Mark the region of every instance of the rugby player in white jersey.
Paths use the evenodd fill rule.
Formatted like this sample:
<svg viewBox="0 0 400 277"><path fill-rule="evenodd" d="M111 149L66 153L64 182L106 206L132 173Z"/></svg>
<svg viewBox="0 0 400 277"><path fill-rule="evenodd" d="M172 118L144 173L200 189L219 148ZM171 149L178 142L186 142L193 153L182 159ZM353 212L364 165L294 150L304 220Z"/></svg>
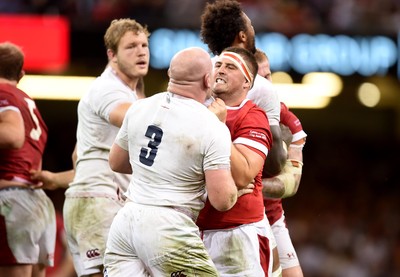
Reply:
<svg viewBox="0 0 400 277"><path fill-rule="evenodd" d="M180 51L173 57L168 71L169 79L167 91L136 102L130 108L110 152L109 162L112 169L122 173L132 173L132 178L126 193L127 201L115 218L110 229L105 256L105 276L185 276L189 277L202 276L220 276L200 237L199 230L195 222L204 204L206 189L209 202L218 211L227 211L236 203L238 191L232 177L230 168L231 138L227 126L203 104L211 95L210 84L212 65L208 52L200 48L195 47Z"/></svg>
<svg viewBox="0 0 400 277"><path fill-rule="evenodd" d="M109 228L116 213L122 206L121 191L125 191L129 183L130 176L116 173L111 170L108 163L109 152L127 110L138 98L135 90L140 79L147 74L149 62L148 29L132 19L118 19L112 21L105 34L104 39L107 50L108 64L103 73L94 81L89 90L80 100L78 106L78 116L75 175L67 190L63 213L69 249L73 257L74 266L78 276L103 276L103 257Z"/></svg>

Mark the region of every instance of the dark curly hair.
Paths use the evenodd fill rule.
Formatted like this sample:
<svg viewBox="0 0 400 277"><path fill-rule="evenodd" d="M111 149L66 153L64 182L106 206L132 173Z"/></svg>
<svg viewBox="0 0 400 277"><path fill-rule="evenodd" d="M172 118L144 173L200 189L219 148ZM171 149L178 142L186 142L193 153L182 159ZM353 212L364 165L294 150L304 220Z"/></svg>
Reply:
<svg viewBox="0 0 400 277"><path fill-rule="evenodd" d="M201 18L201 29L200 33L202 41L207 44L211 52L217 55L221 53L223 49L232 45L237 34L241 31L246 31L246 23L242 14L243 12L239 3L235 0L218 0L214 3L207 3Z"/></svg>

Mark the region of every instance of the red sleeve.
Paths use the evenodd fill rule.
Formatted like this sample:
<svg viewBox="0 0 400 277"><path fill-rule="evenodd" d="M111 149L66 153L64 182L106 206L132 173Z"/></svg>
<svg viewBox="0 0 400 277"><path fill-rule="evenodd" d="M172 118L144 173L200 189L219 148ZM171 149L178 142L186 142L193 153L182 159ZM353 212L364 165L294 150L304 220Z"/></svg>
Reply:
<svg viewBox="0 0 400 277"><path fill-rule="evenodd" d="M302 124L295 114L289 110L289 109L285 104L281 102L281 112L280 116L281 120L280 123L281 123L289 128L292 134L295 134L303 130Z"/></svg>
<svg viewBox="0 0 400 277"><path fill-rule="evenodd" d="M243 144L251 148L265 159L266 159L266 154L260 149L261 145L266 147L267 151L271 150L272 142L272 132L271 134L269 123L264 111L256 107L250 109L247 116L242 120L240 127L237 131L234 138L232 138L233 142L238 141Z"/></svg>

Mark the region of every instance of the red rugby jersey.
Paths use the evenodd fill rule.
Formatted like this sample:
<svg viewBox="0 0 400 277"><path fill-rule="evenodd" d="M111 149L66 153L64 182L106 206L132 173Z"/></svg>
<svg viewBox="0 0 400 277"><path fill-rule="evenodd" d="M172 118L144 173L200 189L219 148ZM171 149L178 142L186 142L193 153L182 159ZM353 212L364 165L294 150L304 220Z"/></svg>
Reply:
<svg viewBox="0 0 400 277"><path fill-rule="evenodd" d="M43 120L41 115L36 106L35 102L25 93L12 85L6 84L0 84L0 112L11 109L15 110L19 110L23 118L25 129L25 141L21 149L0 149L0 179L13 180L30 183L36 183L31 180L29 171L32 169L41 169L42 157L46 145L48 132L47 127Z"/></svg>
<svg viewBox="0 0 400 277"><path fill-rule="evenodd" d="M265 152L270 150L272 143L272 135L265 112L249 100L245 100L239 107L229 107L228 111L226 124L231 132L232 142L245 145L262 156L265 160L266 156ZM197 224L201 230L220 229L232 228L240 225L259 221L264 218L264 208L262 192L262 185L261 180L262 168L255 179L255 187L254 192L240 197L234 207L229 210L224 212L220 212L213 208L207 199L205 206L200 213L197 222Z"/></svg>

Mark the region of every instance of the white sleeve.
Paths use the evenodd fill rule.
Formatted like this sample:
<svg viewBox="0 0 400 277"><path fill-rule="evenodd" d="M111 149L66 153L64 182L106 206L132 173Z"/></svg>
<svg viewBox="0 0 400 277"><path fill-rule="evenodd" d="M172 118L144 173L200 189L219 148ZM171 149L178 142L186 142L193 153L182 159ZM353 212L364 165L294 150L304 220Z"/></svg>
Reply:
<svg viewBox="0 0 400 277"><path fill-rule="evenodd" d="M129 92L123 89L119 84L114 81L106 81L98 81L94 87L94 91L91 95L90 104L92 108L97 115L109 122L109 117L112 110L118 105L122 103L130 102L131 103L137 100L131 96Z"/></svg>
<svg viewBox="0 0 400 277"><path fill-rule="evenodd" d="M275 125L275 126L279 125L280 119L280 102L277 91L271 82L264 78L259 75L257 75L254 82L253 88L248 92L247 98L251 100L266 112L269 122L270 126Z"/></svg>
<svg viewBox="0 0 400 277"><path fill-rule="evenodd" d="M128 112L126 115L115 139L115 143L125 150L128 151L129 148L128 143L128 134L127 130L128 126L128 119L129 117Z"/></svg>
<svg viewBox="0 0 400 277"><path fill-rule="evenodd" d="M215 124L210 124L208 129L209 133L207 137L208 142L203 163L204 170L214 170L224 168L230 168L231 142L231 138L229 130L225 124L219 121Z"/></svg>

